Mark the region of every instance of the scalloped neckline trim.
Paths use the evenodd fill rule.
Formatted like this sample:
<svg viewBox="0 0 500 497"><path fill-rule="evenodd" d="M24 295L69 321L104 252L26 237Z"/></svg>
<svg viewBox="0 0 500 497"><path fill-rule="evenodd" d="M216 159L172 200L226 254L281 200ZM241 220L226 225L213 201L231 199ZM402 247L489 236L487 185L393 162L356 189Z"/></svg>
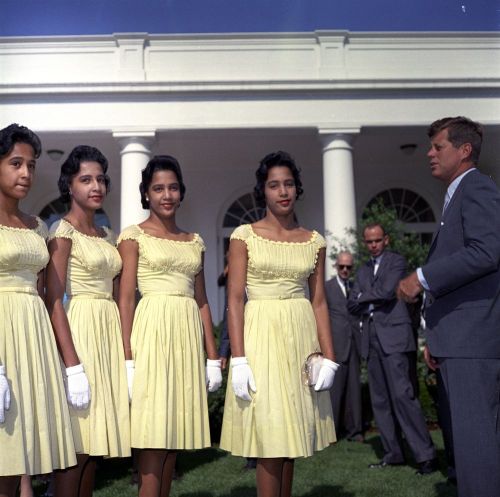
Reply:
<svg viewBox="0 0 500 497"><path fill-rule="evenodd" d="M154 235L150 234L145 231L138 225L136 225L141 234L142 234L147 237L152 238L156 240L165 241L175 243L190 244L194 243L198 240L199 236L197 233L193 233L193 238L190 240L175 240L167 238L158 237Z"/></svg>
<svg viewBox="0 0 500 497"><path fill-rule="evenodd" d="M89 239L94 240L102 240L107 241L109 237L109 232L103 225L102 229L106 232L104 237L98 236L88 235L80 231L73 226L69 221L64 218L61 218L61 221L63 221L73 229L73 231L82 236Z"/></svg>
<svg viewBox="0 0 500 497"><path fill-rule="evenodd" d="M305 245L313 243L317 236L318 232L315 230L313 230L309 240L301 242L283 241L278 240L274 240L263 237L255 232L251 224L248 224L251 234L256 238L268 242L281 245Z"/></svg>
<svg viewBox="0 0 500 497"><path fill-rule="evenodd" d="M40 220L38 216L33 216L38 224L34 227L32 228L24 227L26 228L14 227L8 226L0 223L0 227L9 230L22 232L27 231L38 232L36 231L40 228L41 224Z"/></svg>

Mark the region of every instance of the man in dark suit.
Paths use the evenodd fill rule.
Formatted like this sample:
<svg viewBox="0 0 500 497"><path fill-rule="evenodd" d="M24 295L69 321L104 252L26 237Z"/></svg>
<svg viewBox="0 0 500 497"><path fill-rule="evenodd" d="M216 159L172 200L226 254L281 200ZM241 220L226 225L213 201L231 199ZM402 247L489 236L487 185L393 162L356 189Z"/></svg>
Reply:
<svg viewBox="0 0 500 497"><path fill-rule="evenodd" d="M385 249L389 243L389 238L380 224L375 224L364 227L364 241L372 258L359 268L348 303L349 311L363 318L362 354L367 360L368 376L372 408L377 426L379 430L385 454L380 462L369 465L373 468L383 468L393 465L404 464L404 456L401 438L402 431L418 465L418 474L427 474L436 470L436 452L428 431L424 417L410 377L410 352L415 351L416 346L412 333L411 322L406 304L396 298L396 288L399 281L406 273L406 261L402 256Z"/></svg>
<svg viewBox="0 0 500 497"><path fill-rule="evenodd" d="M351 278L353 267L353 255L349 252L343 251L338 254L335 266L337 275L325 283L325 288L331 326L337 361L341 366L337 372L332 389L330 391L335 425L338 436L344 436L351 441L363 442L362 409L360 374L360 345L361 337L359 325L359 320L349 313L347 306L347 301L352 285Z"/></svg>
<svg viewBox="0 0 500 497"><path fill-rule="evenodd" d="M425 313L427 345L425 359L431 369L439 368L444 385L442 392L449 406L459 497L490 497L500 495L500 192L494 182L476 169L482 142L482 129L480 125L464 117L440 119L431 124L428 134L432 142L428 154L432 176L446 183L447 189L441 222L434 236L426 263L399 283L398 294L403 300L412 301L424 288L426 297Z"/></svg>

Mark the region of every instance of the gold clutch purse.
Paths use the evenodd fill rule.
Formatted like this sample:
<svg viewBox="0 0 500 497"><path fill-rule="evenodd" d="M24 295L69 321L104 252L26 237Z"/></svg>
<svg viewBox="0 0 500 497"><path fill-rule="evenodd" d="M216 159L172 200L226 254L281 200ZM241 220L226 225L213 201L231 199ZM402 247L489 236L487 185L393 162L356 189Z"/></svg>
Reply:
<svg viewBox="0 0 500 497"><path fill-rule="evenodd" d="M304 364L302 373L303 377L304 385L312 387L316 384L321 367L323 359L323 354L320 352L314 352L307 356Z"/></svg>

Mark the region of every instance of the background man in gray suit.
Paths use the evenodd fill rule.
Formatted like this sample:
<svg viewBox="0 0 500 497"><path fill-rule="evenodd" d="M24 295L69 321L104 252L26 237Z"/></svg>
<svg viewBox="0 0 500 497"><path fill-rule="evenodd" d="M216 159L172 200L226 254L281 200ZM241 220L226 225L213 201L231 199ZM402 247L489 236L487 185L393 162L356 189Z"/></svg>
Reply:
<svg viewBox="0 0 500 497"><path fill-rule="evenodd" d="M424 288L426 292L426 305L425 309L427 345L426 360L431 369L439 367L444 386L445 402L449 403L459 497L491 497L500 495L500 193L493 181L476 169L482 142L482 129L480 125L464 117L440 119L431 124L428 133L431 140L431 147L428 153L432 175L445 183L447 189L441 223L434 236L426 263L399 283L398 296L410 302Z"/></svg>
<svg viewBox="0 0 500 497"><path fill-rule="evenodd" d="M353 267L353 255L347 251L343 251L338 254L335 266L337 275L325 283L326 296L337 361L341 366L337 372L332 389L330 390L335 426L338 436L344 436L351 441L363 442L362 409L360 374L360 345L361 337L358 318L349 313L347 306L347 301L352 285L351 278Z"/></svg>
<svg viewBox="0 0 500 497"><path fill-rule="evenodd" d="M410 377L410 360L409 353L416 350L415 341L413 337L410 318L406 304L396 298L396 287L401 278L406 275L406 262L403 256L385 249L389 243L389 238L380 224L375 224L364 227L364 241L371 256L370 260L359 268L348 303L349 311L363 317L362 350L363 357L367 358L368 376L372 408L375 420L380 433L385 454L380 462L370 465L371 468L381 468L404 463L404 456L400 433L402 430L418 465L418 474L427 474L436 470L435 449L429 434L423 414Z"/></svg>

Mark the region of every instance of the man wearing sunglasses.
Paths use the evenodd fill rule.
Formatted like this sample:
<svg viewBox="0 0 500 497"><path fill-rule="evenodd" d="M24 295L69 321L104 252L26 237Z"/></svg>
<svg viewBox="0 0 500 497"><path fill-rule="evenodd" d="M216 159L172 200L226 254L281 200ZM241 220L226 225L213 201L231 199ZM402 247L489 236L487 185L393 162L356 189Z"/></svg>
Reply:
<svg viewBox="0 0 500 497"><path fill-rule="evenodd" d="M364 241L371 258L359 268L348 303L349 310L363 320L362 344L361 351L367 363L371 402L375 420L381 436L384 452L383 458L369 467L375 469L404 464L405 460L401 439L402 431L418 466L417 473L421 475L432 473L437 469L435 448L428 432L425 419L410 376L410 353L417 350L411 327L411 321L406 304L396 298L396 288L400 279L406 275L406 260L400 255L388 250L389 238L381 224L371 224L366 226L363 233Z"/></svg>
<svg viewBox="0 0 500 497"><path fill-rule="evenodd" d="M347 301L352 285L353 255L347 251L343 251L338 254L335 266L337 275L325 283L326 296L337 361L341 365L335 377L333 387L330 391L335 425L338 437L344 437L350 441L363 442L362 408L360 374L360 344L361 338L358 318L349 313L347 306Z"/></svg>

